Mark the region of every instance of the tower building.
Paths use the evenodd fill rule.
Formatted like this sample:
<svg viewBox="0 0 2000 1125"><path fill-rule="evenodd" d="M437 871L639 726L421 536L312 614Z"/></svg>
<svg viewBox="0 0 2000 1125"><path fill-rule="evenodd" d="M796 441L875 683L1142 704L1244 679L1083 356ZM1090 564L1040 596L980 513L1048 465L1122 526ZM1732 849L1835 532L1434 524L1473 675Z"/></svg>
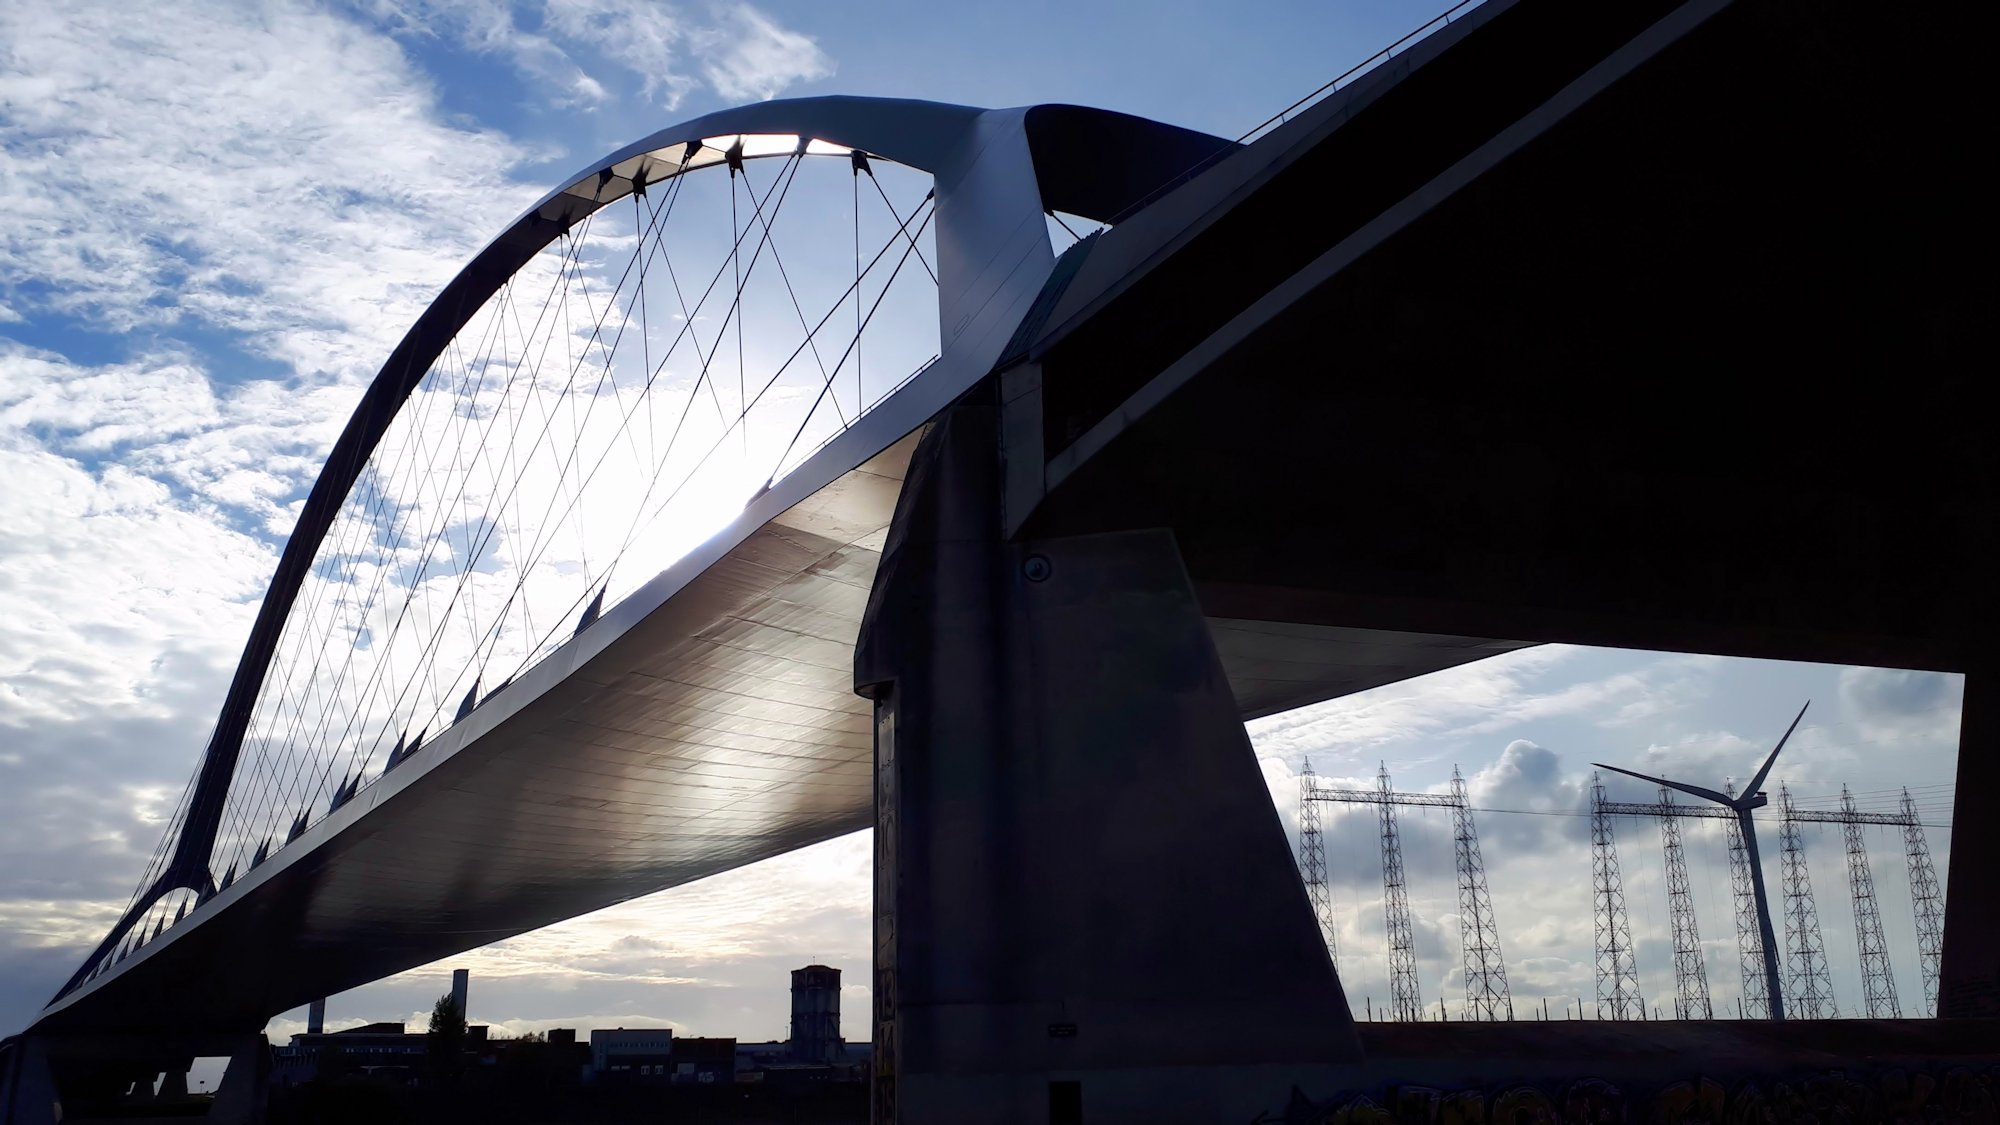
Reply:
<svg viewBox="0 0 2000 1125"><path fill-rule="evenodd" d="M840 1036L840 970L820 964L812 964L792 972L791 1000L790 1053L794 1062L833 1064L841 1062L844 1044Z"/></svg>

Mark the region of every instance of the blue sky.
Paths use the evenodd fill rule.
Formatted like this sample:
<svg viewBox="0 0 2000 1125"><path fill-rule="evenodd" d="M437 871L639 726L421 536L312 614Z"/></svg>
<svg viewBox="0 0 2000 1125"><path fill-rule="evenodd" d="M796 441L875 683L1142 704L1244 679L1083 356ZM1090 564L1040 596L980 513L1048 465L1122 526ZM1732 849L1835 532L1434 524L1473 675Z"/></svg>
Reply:
<svg viewBox="0 0 2000 1125"><path fill-rule="evenodd" d="M198 755L292 512L367 379L436 289L516 212L597 156L675 121L749 99L831 93L909 96L987 105L1079 101L1234 136L1436 14L1443 4L683 4L604 0L131 3L17 0L0 8L0 483L0 1032L22 1025L114 918ZM1593 758L1715 781L1747 773L1804 699L1815 704L1778 773L1822 808L1845 781L1880 808L1894 786L1915 787L1933 825L1947 821L1959 686L1955 677L1548 646L1258 723L1252 731L1286 823L1305 757L1325 776L1363 784L1385 762L1401 789L1441 789L1457 763L1483 806L1549 814L1487 813L1481 822L1504 946L1518 998L1591 994L1588 860L1576 816ZM814 958L848 969L847 1035L865 1038L869 845L865 833L453 959L475 971L473 1018L515 1029L665 1022L691 1034L781 1037L786 970ZM1344 972L1356 1002L1384 995L1379 879L1370 823L1344 815L1328 822ZM1427 1000L1455 988L1456 910L1443 823L1411 815L1405 831ZM1648 1002L1669 1000L1657 830L1621 824L1626 880ZM1735 960L1721 847L1704 824L1688 833L1712 988L1721 1006L1735 995ZM1810 852L1840 1004L1850 1011L1858 990L1838 840L1820 831ZM332 999L334 1022L417 1017L449 978L441 964ZM1907 1011L1918 991L1899 841L1881 833L1870 841ZM1950 833L1930 829L1942 873Z"/></svg>

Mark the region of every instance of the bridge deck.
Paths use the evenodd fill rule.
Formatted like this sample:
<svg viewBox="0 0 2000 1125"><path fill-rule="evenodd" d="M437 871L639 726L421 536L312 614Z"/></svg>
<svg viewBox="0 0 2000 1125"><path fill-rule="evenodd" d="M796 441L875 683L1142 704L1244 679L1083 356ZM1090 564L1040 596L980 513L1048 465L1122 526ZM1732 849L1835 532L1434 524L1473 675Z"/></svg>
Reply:
<svg viewBox="0 0 2000 1125"><path fill-rule="evenodd" d="M48 1010L36 1026L46 1031L259 1028L272 1014L439 958L870 826L873 816L870 705L851 691L853 645L917 431L909 426L935 409L941 384L917 380L750 509L740 521L545 660L173 928ZM1246 718L1365 689L1518 647L1474 639L1211 618L1217 644ZM786 507L784 488L827 482Z"/></svg>

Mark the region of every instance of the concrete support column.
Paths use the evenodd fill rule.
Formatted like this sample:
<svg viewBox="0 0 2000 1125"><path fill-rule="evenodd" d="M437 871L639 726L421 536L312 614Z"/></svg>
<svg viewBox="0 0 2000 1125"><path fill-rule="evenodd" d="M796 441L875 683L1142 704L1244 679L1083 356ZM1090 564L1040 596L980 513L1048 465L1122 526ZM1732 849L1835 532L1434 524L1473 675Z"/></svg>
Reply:
<svg viewBox="0 0 2000 1125"><path fill-rule="evenodd" d="M188 1110L187 1073L197 1057L227 1056L231 1060L205 1121L255 1125L265 1120L270 1051L262 1033L168 1032L30 1034L9 1042L0 1054L0 1125L40 1125L67 1120L122 1119L128 1115L151 1116Z"/></svg>
<svg viewBox="0 0 2000 1125"><path fill-rule="evenodd" d="M1000 534L1002 477L997 405L973 396L937 421L913 459L859 639L856 688L877 701L876 1073L878 1122L1242 1121L1283 1105L1294 1083L1314 1092L1360 1050L1342 991L1325 953L1282 828L1170 533L1148 530L1012 543Z"/></svg>
<svg viewBox="0 0 2000 1125"><path fill-rule="evenodd" d="M1965 676L1955 796L1946 891L1946 921L1943 943L1938 1016L1951 1018L2000 1017L2000 900L1990 890L1995 871L2000 871L2000 819L1982 805L2000 790L2000 664L1970 669Z"/></svg>
<svg viewBox="0 0 2000 1125"><path fill-rule="evenodd" d="M188 1095L188 1068L170 1068L160 1078L156 1098L163 1101L185 1100Z"/></svg>
<svg viewBox="0 0 2000 1125"><path fill-rule="evenodd" d="M231 1045L230 1060L219 1084L207 1120L222 1125L261 1125L267 1118L270 1071L270 1046L262 1033L237 1038Z"/></svg>

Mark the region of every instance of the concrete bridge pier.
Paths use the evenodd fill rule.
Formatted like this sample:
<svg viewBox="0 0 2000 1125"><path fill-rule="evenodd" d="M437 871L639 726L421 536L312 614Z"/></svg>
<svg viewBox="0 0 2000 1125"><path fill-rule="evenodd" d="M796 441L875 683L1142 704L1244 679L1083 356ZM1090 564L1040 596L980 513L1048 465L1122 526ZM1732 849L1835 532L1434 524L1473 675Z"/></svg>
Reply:
<svg viewBox="0 0 2000 1125"><path fill-rule="evenodd" d="M36 1125L61 1119L60 1100L44 1041L39 1037L20 1036L0 1041L0 1125Z"/></svg>
<svg viewBox="0 0 2000 1125"><path fill-rule="evenodd" d="M1285 1101L1294 1083L1314 1090L1360 1053L1356 1031L1295 870L1286 838L1170 532L1150 529L1012 543L1002 534L1003 445L990 381L937 420L913 456L855 654L857 691L876 700L875 1114L877 1122L1243 1121Z"/></svg>
<svg viewBox="0 0 2000 1125"><path fill-rule="evenodd" d="M47 1125L83 1122L113 1123L140 1117L155 1118L176 1105L181 1109L169 1115L232 1125L256 1125L266 1119L270 1048L261 1033L114 1034L31 1034L8 1042L0 1053L0 1125ZM189 1096L186 1077L196 1057L227 1057L230 1061L212 1100Z"/></svg>

